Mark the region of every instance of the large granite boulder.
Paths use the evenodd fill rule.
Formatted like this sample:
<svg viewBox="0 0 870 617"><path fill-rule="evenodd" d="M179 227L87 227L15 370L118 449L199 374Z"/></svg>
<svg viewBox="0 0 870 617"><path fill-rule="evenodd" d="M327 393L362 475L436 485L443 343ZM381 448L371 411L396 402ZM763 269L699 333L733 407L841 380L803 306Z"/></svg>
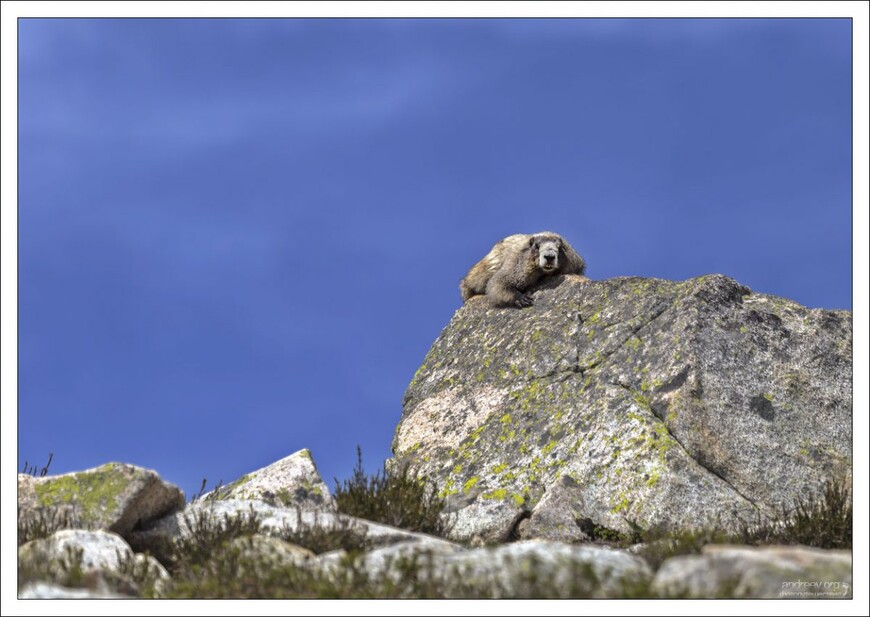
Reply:
<svg viewBox="0 0 870 617"><path fill-rule="evenodd" d="M24 474L18 474L19 529L35 523L63 521L63 526L81 529L112 531L124 537L135 528L185 506L184 494L177 486L163 481L155 471L123 463L108 463L102 466L82 471L53 476L35 477Z"/></svg>
<svg viewBox="0 0 870 617"><path fill-rule="evenodd" d="M712 275L680 282L627 277L585 282L569 277L554 277L533 293L535 306L525 309L491 309L474 299L459 309L433 345L405 394L403 414L394 436L393 449L397 462L410 462L435 479L453 514L454 539L491 541L520 537L573 541L585 539L591 525L628 533L638 527L674 530L713 524L726 529L775 517L780 509L819 489L831 476L851 480L852 328L850 311L809 309L783 298L755 292L724 276Z"/></svg>

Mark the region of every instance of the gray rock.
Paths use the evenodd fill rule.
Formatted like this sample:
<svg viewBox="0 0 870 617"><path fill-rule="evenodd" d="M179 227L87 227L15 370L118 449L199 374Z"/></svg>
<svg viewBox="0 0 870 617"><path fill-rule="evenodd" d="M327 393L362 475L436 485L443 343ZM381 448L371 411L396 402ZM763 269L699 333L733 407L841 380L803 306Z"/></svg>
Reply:
<svg viewBox="0 0 870 617"><path fill-rule="evenodd" d="M56 532L50 537L29 542L19 547L19 561L36 560L44 562L50 562L67 553L68 549L77 549L81 551L81 567L86 570L95 568L106 569L118 569L120 558L132 554L130 547L121 537L114 533L99 531L75 530L70 529Z"/></svg>
<svg viewBox="0 0 870 617"><path fill-rule="evenodd" d="M51 583L67 584L72 580L78 580L89 587L91 592L101 594L113 594L120 591L136 594L137 581L132 580L122 568L122 561L132 560L139 569L147 566L158 582L167 580L169 576L164 567L152 557L144 555L135 555L127 543L117 534L103 531L73 530L61 530L46 538L31 541L21 546L18 551L19 571L23 578L32 578Z"/></svg>
<svg viewBox="0 0 870 617"><path fill-rule="evenodd" d="M130 538L131 545L139 552L147 551L161 559L168 558L171 544L174 539L190 535L193 523L199 518L219 524L228 517L253 515L259 519L261 526L259 533L263 535L279 535L285 528L294 532L301 526L320 526L328 528L344 522L358 528L365 533L366 539L373 548L405 541L410 541L428 545L438 544L446 541L428 535L404 530L332 512L319 512L273 506L258 500L232 500L191 502L183 512L176 512L153 523L144 529L133 533Z"/></svg>
<svg viewBox="0 0 870 617"><path fill-rule="evenodd" d="M245 475L230 484L203 495L202 500L254 499L278 506L297 507L308 510L335 510L335 504L328 488L322 479L308 449L303 449L270 465Z"/></svg>
<svg viewBox="0 0 870 617"><path fill-rule="evenodd" d="M243 558L270 565L274 567L303 566L308 560L314 557L314 553L307 549L274 537L257 534L252 536L236 538L230 542L230 547L238 549L240 554Z"/></svg>
<svg viewBox="0 0 870 617"><path fill-rule="evenodd" d="M131 597L104 590L97 590L65 587L51 583L39 582L34 583L30 583L22 587L18 594L18 598L22 600L39 599L119 599Z"/></svg>
<svg viewBox="0 0 870 617"><path fill-rule="evenodd" d="M546 597L555 598L590 597L619 597L646 586L652 578L651 570L642 559L626 552L592 545L583 546L541 541L529 541L508 544L492 548L465 549L456 545L429 546L411 542L405 542L371 551L362 556L358 563L373 580L388 578L398 583L411 563L417 568L414 577L439 597L468 598ZM338 575L346 557L343 551L322 555L312 564Z"/></svg>
<svg viewBox="0 0 870 617"><path fill-rule="evenodd" d="M463 583L484 590L494 597L521 597L529 594L523 591L527 586L535 596L540 593L542 587L547 588L547 597L620 597L649 581L653 575L644 560L627 552L594 545L575 545L536 540L506 544L493 548L481 548L449 556L440 562L445 571L458 576Z"/></svg>
<svg viewBox="0 0 870 617"><path fill-rule="evenodd" d="M731 530L746 522L774 519L776 511L819 489L827 479L838 475L851 482L851 312L808 309L783 298L755 293L722 275L710 275L682 282L624 277L586 283L555 276L533 294L536 305L528 309L489 309L473 299L460 308L433 345L405 394L403 414L393 439L394 463L410 462L435 479L456 518L452 538L491 541L514 535L572 541L585 539L579 520L625 533L634 525L674 530L713 524Z"/></svg>
<svg viewBox="0 0 870 617"><path fill-rule="evenodd" d="M800 546L779 546L757 547L718 545L709 545L704 548L701 555L673 557L663 563L653 581L652 588L655 593L668 596L703 598L729 597L742 598L852 598L852 559L849 551L816 549Z"/></svg>
<svg viewBox="0 0 870 617"><path fill-rule="evenodd" d="M449 555L464 551L462 546L450 542L437 540L428 542L410 541L404 541L374 549L366 552L360 557L360 564L368 575L374 579L389 577L397 581L401 576L401 565L416 559L421 566L429 565L429 557L433 558L433 563L440 563L434 557ZM310 562L312 566L339 576L341 571L346 565L347 552L343 550L337 550L322 554ZM427 576L432 574L424 568L420 576Z"/></svg>
<svg viewBox="0 0 870 617"><path fill-rule="evenodd" d="M109 463L97 468L55 476L35 477L24 474L18 476L19 527L42 517L67 517L71 527L94 530L107 530L125 536L134 528L183 507L186 499L179 488L162 480L155 471L120 463Z"/></svg>

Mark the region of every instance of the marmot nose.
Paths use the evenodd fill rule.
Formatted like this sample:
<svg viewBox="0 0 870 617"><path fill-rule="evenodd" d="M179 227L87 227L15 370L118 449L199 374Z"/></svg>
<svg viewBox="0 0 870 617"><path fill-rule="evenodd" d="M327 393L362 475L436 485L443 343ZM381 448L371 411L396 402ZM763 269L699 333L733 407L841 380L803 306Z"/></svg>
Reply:
<svg viewBox="0 0 870 617"><path fill-rule="evenodd" d="M544 255L546 261L549 262L553 262L555 258L555 256L550 254L545 254L547 255Z"/></svg>

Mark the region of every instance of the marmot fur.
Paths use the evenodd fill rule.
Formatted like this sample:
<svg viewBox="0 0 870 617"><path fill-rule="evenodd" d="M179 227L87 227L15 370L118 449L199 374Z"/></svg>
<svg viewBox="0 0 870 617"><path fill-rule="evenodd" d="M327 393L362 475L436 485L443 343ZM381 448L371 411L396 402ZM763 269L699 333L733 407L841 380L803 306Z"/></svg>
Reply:
<svg viewBox="0 0 870 617"><path fill-rule="evenodd" d="M524 307L532 305L533 301L526 291L545 277L561 274L585 275L585 261L559 234L550 231L533 234L518 234L507 237L497 243L486 256L474 265L460 283L460 289L463 302L476 295L485 295L492 307Z"/></svg>

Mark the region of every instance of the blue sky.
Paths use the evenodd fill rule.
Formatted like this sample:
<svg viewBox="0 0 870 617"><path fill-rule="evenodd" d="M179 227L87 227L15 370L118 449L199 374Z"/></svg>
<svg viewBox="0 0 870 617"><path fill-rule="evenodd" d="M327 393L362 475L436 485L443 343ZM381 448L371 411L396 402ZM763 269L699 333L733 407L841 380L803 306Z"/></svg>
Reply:
<svg viewBox="0 0 870 617"><path fill-rule="evenodd" d="M586 257L592 279L629 275L682 279L719 271L758 291L786 296L811 307L851 308L851 29L849 20L19 20L19 466L54 454L53 473L119 460L154 468L190 494L204 478L227 481L304 447L310 448L326 481L349 475L358 443L371 470L387 456L405 388L429 347L460 304L457 282L497 239L509 234L551 229L561 233Z"/></svg>

